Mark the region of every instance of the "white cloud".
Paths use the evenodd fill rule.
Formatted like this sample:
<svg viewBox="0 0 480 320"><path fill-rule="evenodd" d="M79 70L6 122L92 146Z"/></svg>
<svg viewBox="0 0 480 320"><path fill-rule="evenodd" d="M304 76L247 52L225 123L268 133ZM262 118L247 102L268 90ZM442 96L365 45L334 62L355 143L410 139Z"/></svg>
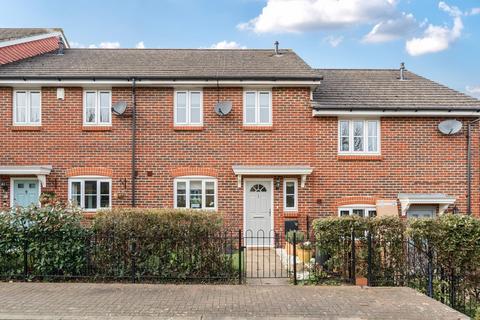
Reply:
<svg viewBox="0 0 480 320"><path fill-rule="evenodd" d="M480 14L480 7L478 8L472 8L468 13L467 11L466 15L470 15L471 16Z"/></svg>
<svg viewBox="0 0 480 320"><path fill-rule="evenodd" d="M236 27L241 30L252 30L257 33L298 33L309 30L338 28L361 24L366 24L390 18L396 13L396 5L398 0L286 0L268 0L267 4L262 10L261 14L248 22L241 23Z"/></svg>
<svg viewBox="0 0 480 320"><path fill-rule="evenodd" d="M468 86L466 87L466 91L471 95L475 97L480 98L480 85L476 86Z"/></svg>
<svg viewBox="0 0 480 320"><path fill-rule="evenodd" d="M413 33L417 29L419 25L412 14L401 13L398 17L377 23L368 34L363 37L363 42L370 43L378 43L390 41L405 37Z"/></svg>
<svg viewBox="0 0 480 320"><path fill-rule="evenodd" d="M214 49L246 49L246 46L242 46L236 42L234 41L228 41L224 40L214 44L209 48Z"/></svg>
<svg viewBox="0 0 480 320"><path fill-rule="evenodd" d="M326 36L328 37L324 38L324 41L328 42L330 45L331 46L334 48L340 45L341 41L342 43L344 38L343 36Z"/></svg>
<svg viewBox="0 0 480 320"><path fill-rule="evenodd" d="M406 42L406 50L410 55L415 56L443 51L449 48L449 46L459 38L460 38L463 28L462 13L457 7L449 7L445 2L440 2L438 7L453 17L453 24L452 28L445 26L438 26L430 24L424 32L423 36L418 38L412 38Z"/></svg>
<svg viewBox="0 0 480 320"><path fill-rule="evenodd" d="M102 42L99 44L93 44L85 45L81 43L77 42L70 42L70 46L73 48L112 48L117 49L115 48L120 48L120 43L118 42Z"/></svg>
<svg viewBox="0 0 480 320"><path fill-rule="evenodd" d="M135 46L135 48L140 49L144 49L145 47L144 41L142 41L138 42Z"/></svg>

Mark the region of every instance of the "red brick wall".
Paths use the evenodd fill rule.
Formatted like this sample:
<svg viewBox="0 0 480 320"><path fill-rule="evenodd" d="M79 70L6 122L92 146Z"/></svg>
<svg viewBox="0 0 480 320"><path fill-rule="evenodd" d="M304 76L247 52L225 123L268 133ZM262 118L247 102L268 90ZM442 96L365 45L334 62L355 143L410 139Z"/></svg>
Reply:
<svg viewBox="0 0 480 320"><path fill-rule="evenodd" d="M231 165L309 165L315 170L307 179L305 188L299 187L299 214L283 214L283 179L279 189L274 191L274 217L276 229L282 229L284 219L298 219L304 229L307 216L337 215L337 205L349 197L360 197L369 203L376 199L395 199L400 192L445 193L456 196L461 213L466 211L466 134L450 137L443 136L435 129L441 118L381 118L381 141L382 157L339 159L337 152L337 117L312 118L308 89L282 88L273 89L273 126L270 130L252 131L243 128L243 88L221 88L220 99L233 101L233 110L227 117L216 116L213 109L218 96L215 88L203 88L204 125L200 130L173 130L173 88L138 88L137 93L138 131L137 154L137 202L140 207L173 207L173 178L184 172L216 175L218 182L218 210L224 214L229 225L241 228L243 221L243 187L239 189ZM130 205L131 143L130 129L131 119L113 116L113 127L107 131L85 131L82 127L82 88L66 88L65 101L57 100L55 88L42 88L42 126L40 131L12 131L12 89L0 87L0 129L1 141L0 165L19 165L50 164L55 168L47 180L47 191L54 191L63 199L67 198L67 176L84 167L113 172L112 181L113 205L117 207ZM479 216L479 132L475 128L473 136L474 164L473 202L472 211ZM112 102L120 100L131 101L130 88L113 88ZM124 189L123 179L127 179L127 185Z"/></svg>

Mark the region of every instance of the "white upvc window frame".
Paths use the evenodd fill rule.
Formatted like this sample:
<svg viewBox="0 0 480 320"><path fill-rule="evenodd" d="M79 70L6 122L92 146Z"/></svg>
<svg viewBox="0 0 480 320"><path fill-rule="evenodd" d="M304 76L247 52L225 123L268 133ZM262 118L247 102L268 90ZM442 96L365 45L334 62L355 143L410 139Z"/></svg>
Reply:
<svg viewBox="0 0 480 320"><path fill-rule="evenodd" d="M174 209L199 210L207 210L216 211L218 207L218 192L217 179L212 177L206 176L181 176L183 177L178 177L174 179L173 189L174 191ZM190 183L193 181L202 181L202 208L190 208ZM186 190L185 195L185 207L178 207L177 202L177 182L184 182ZM213 182L214 186L214 207L205 207L206 203L206 182Z"/></svg>
<svg viewBox="0 0 480 320"><path fill-rule="evenodd" d="M80 183L80 200L81 198L80 204L77 204L83 211L88 212L95 212L99 210L108 209L112 209L112 179L108 177L98 176L81 176L77 177L73 177L68 179L68 196L69 202L72 202L72 185L75 181ZM85 209L85 181L97 181L97 205L95 209ZM101 207L101 182L105 182L109 183L109 203L108 207Z"/></svg>
<svg viewBox="0 0 480 320"><path fill-rule="evenodd" d="M268 89L262 90L264 89L244 89L243 96L243 126L272 126L273 109L272 102L272 90ZM269 118L268 122L260 122L260 95L265 93L269 94ZM254 93L255 95L255 122L247 122L247 94Z"/></svg>
<svg viewBox="0 0 480 320"><path fill-rule="evenodd" d="M83 126L112 126L112 116L113 118L112 109L112 91L108 89L102 90L104 89L83 89ZM100 104L100 97L102 93L109 93L109 122L100 122L101 107ZM87 93L95 93L95 122L87 122Z"/></svg>
<svg viewBox="0 0 480 320"><path fill-rule="evenodd" d="M338 118L338 133L337 137L338 143L338 154L343 155L381 155L381 120L378 118ZM363 151L354 151L354 123L362 120L363 124ZM369 137L374 137L369 135L368 130L368 124L375 121L377 129L376 131L377 151L368 151L369 142ZM349 151L342 151L342 134L341 130L343 122L348 122L348 126L349 130L348 134L349 142Z"/></svg>
<svg viewBox="0 0 480 320"><path fill-rule="evenodd" d="M353 215L353 211L356 210L364 210L364 217L366 213L370 218L370 213L374 211L376 214L377 210L375 205L374 205L354 204L353 205L349 205L341 206L338 208L338 216L342 218L342 212L348 212L348 215L351 216Z"/></svg>
<svg viewBox="0 0 480 320"><path fill-rule="evenodd" d="M13 122L13 126L42 126L42 89L17 89L13 91ZM18 121L17 116L17 111L18 107L17 102L17 93L25 93L26 95L25 117L26 121L22 122ZM35 93L39 94L39 119L36 123L31 121L31 112L32 108L31 103L31 93Z"/></svg>
<svg viewBox="0 0 480 320"><path fill-rule="evenodd" d="M297 212L298 210L298 179L294 178L286 178L285 180L284 178L283 189L283 195L284 211L293 212ZM294 195L293 193L294 199L294 207L287 207L287 183L291 183L292 181L294 184ZM288 194L291 195L293 194Z"/></svg>
<svg viewBox="0 0 480 320"><path fill-rule="evenodd" d="M203 126L203 89L175 89L174 92L174 126ZM200 122L192 122L191 119L191 110L192 112L191 97L192 93L199 93L200 97ZM177 97L178 93L186 93L186 121L182 122L178 121L177 106Z"/></svg>

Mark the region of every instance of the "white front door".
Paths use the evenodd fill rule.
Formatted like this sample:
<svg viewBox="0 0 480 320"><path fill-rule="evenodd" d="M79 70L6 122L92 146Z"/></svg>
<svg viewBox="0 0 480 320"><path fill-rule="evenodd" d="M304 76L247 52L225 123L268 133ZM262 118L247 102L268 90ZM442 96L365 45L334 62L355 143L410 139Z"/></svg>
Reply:
<svg viewBox="0 0 480 320"><path fill-rule="evenodd" d="M247 180L245 183L245 235L247 238L247 245L254 246L271 246L273 234L272 217L272 180Z"/></svg>

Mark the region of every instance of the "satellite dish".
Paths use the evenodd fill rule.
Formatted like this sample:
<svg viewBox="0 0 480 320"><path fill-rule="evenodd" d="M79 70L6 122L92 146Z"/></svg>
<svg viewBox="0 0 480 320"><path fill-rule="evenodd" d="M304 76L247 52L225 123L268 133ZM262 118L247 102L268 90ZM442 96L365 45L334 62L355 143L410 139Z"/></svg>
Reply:
<svg viewBox="0 0 480 320"><path fill-rule="evenodd" d="M438 129L442 134L447 135L452 135L458 133L462 128L462 122L459 121L455 119L451 119L449 120L445 120L439 123L438 128Z"/></svg>
<svg viewBox="0 0 480 320"><path fill-rule="evenodd" d="M118 115L122 115L125 112L128 105L127 102L123 101L118 101L112 106L112 110L114 114Z"/></svg>
<svg viewBox="0 0 480 320"><path fill-rule="evenodd" d="M232 108L232 102L230 101L220 101L216 103L215 107L215 111L218 115L223 116L224 116L230 113Z"/></svg>

